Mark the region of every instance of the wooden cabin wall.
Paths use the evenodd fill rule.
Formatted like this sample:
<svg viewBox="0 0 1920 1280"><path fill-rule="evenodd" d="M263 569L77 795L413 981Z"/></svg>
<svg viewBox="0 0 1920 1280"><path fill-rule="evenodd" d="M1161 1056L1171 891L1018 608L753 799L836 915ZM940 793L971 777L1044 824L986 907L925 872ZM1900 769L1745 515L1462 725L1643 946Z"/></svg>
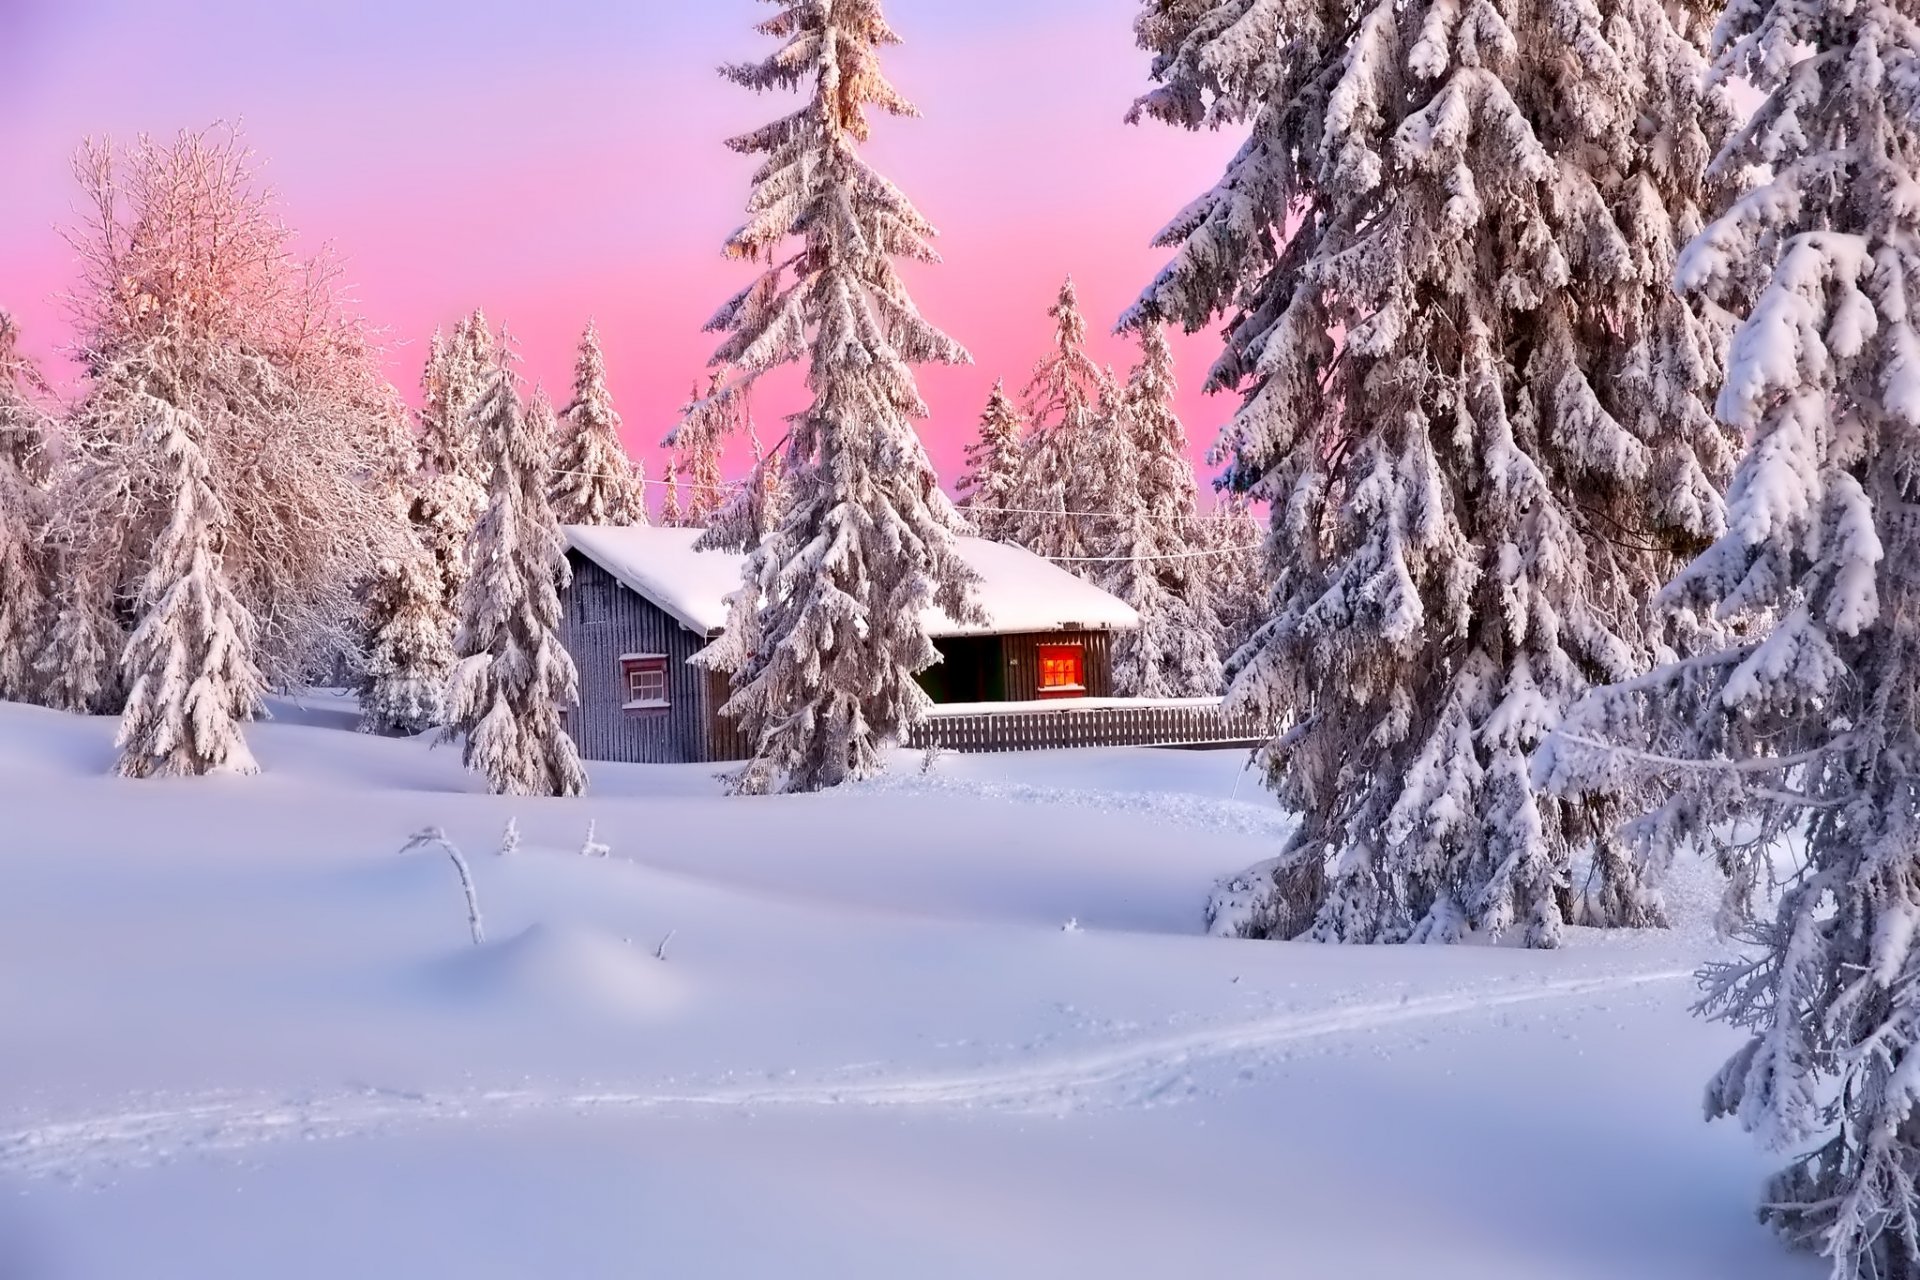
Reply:
<svg viewBox="0 0 1920 1280"><path fill-rule="evenodd" d="M643 763L673 763L707 760L707 674L686 661L706 643L657 606L623 587L613 575L577 553L569 553L573 582L563 594L562 641L579 669L580 706L567 711L567 726L586 759ZM623 709L627 692L620 657L636 653L667 654L671 708L663 714L633 715Z"/></svg>
<svg viewBox="0 0 1920 1280"><path fill-rule="evenodd" d="M1002 637L1007 702L1036 701L1040 696L1038 688L1039 673L1038 650L1043 645L1080 643L1084 647L1085 697L1113 697L1111 631L1062 631L1013 634Z"/></svg>
<svg viewBox="0 0 1920 1280"><path fill-rule="evenodd" d="M701 759L708 761L739 761L748 759L752 755L751 747L733 719L721 715L720 711L730 696L730 677L726 672L713 671L704 673L706 699L703 718L705 734Z"/></svg>

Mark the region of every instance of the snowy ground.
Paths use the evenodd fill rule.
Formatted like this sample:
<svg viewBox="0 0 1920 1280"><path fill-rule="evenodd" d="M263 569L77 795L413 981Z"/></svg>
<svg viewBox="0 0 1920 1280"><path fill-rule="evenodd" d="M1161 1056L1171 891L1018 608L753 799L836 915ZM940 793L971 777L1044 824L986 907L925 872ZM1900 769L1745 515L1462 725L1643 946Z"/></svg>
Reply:
<svg viewBox="0 0 1920 1280"><path fill-rule="evenodd" d="M351 735L345 706L318 697L253 732L262 778L153 783L109 779L111 723L0 707L0 1280L691 1276L886 1277L1257 1274L1293 1277L1815 1277L1817 1264L1781 1253L1749 1212L1766 1161L1737 1130L1700 1123L1699 1091L1730 1037L1689 1017L1689 971L1712 944L1697 928L1622 938L1577 933L1567 950L1331 948L1203 938L1200 909L1212 880L1270 854L1286 823L1231 752L1113 751L944 759L843 795L729 801L706 768L600 767L586 801L509 801L478 795L452 751ZM443 856L395 852L425 824L442 824L473 862L489 944L471 947L454 871ZM492 853L509 815L526 842L511 858ZM591 818L612 858L576 853Z"/></svg>

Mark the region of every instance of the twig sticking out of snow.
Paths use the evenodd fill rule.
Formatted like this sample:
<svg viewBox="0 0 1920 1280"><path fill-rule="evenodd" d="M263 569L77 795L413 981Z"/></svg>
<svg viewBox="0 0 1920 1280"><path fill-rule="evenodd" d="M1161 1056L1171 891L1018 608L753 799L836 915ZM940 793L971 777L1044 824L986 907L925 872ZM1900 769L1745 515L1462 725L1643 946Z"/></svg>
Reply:
<svg viewBox="0 0 1920 1280"><path fill-rule="evenodd" d="M510 817L503 834L498 854L504 856L517 852L521 846L521 836L517 823L517 818Z"/></svg>
<svg viewBox="0 0 1920 1280"><path fill-rule="evenodd" d="M597 823L590 821L589 828L582 846L580 852L583 857L608 857L611 851L609 846L596 839Z"/></svg>
<svg viewBox="0 0 1920 1280"><path fill-rule="evenodd" d="M932 743L926 748L921 765L920 772L924 775L931 774L945 753L938 743Z"/></svg>
<svg viewBox="0 0 1920 1280"><path fill-rule="evenodd" d="M483 944L485 940L484 929L477 897L477 891L466 860L439 827L428 827L414 834L400 852L404 854L420 849L437 846L448 855L458 874L466 903L472 940L475 946Z"/></svg>
<svg viewBox="0 0 1920 1280"><path fill-rule="evenodd" d="M668 945L678 930L670 930L657 946L654 953L655 958L660 961L666 961Z"/></svg>

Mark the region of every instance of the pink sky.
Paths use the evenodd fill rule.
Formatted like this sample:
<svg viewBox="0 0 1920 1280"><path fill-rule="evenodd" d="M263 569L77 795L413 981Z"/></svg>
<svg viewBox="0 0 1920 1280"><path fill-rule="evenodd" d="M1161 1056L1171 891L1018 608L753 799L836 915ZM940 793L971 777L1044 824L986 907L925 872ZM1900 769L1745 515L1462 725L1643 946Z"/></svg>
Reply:
<svg viewBox="0 0 1920 1280"><path fill-rule="evenodd" d="M425 4L391 0L342 0L323 6L236 0L0 0L0 149L7 185L0 207L0 304L22 316L29 346L59 367L64 325L54 296L72 281L71 255L55 233L76 199L67 159L85 134L162 133L238 118L305 242L331 241L345 257L361 309L391 336L393 379L411 395L427 333L477 304L518 334L528 374L563 395L578 334L589 314L599 321L629 445L659 475L659 444L715 344L699 326L747 277L718 250L741 216L751 166L721 140L791 108L789 97L757 97L720 80L713 68L772 47L749 27L771 10L750 0L550 0L536 7L496 0ZM1216 177L1235 139L1121 124L1126 105L1146 84L1146 57L1131 47L1130 5L1109 0L891 0L888 15L909 43L888 58L889 72L926 118L882 123L869 154L941 228L945 264L909 275L922 311L972 349L974 367L922 373L933 415L922 434L948 482L995 376L1020 388L1049 335L1045 311L1066 272L1076 276L1100 357L1124 368L1131 349L1106 331L1165 256L1147 246L1153 232ZM1196 459L1232 406L1196 392L1216 339L1175 339ZM767 390L755 406L763 422L795 407Z"/></svg>

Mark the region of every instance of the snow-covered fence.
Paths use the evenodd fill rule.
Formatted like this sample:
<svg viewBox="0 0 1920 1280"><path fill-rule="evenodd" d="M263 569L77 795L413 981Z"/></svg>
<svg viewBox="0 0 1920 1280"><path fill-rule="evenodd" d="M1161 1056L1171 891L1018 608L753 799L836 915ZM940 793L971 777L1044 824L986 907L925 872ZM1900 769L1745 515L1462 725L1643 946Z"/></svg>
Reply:
<svg viewBox="0 0 1920 1280"><path fill-rule="evenodd" d="M1273 737L1276 726L1257 715L1227 711L1221 699L1148 700L1115 698L1046 702L939 705L910 735L909 746L968 752L1004 752L1098 746L1157 745L1251 745Z"/></svg>

